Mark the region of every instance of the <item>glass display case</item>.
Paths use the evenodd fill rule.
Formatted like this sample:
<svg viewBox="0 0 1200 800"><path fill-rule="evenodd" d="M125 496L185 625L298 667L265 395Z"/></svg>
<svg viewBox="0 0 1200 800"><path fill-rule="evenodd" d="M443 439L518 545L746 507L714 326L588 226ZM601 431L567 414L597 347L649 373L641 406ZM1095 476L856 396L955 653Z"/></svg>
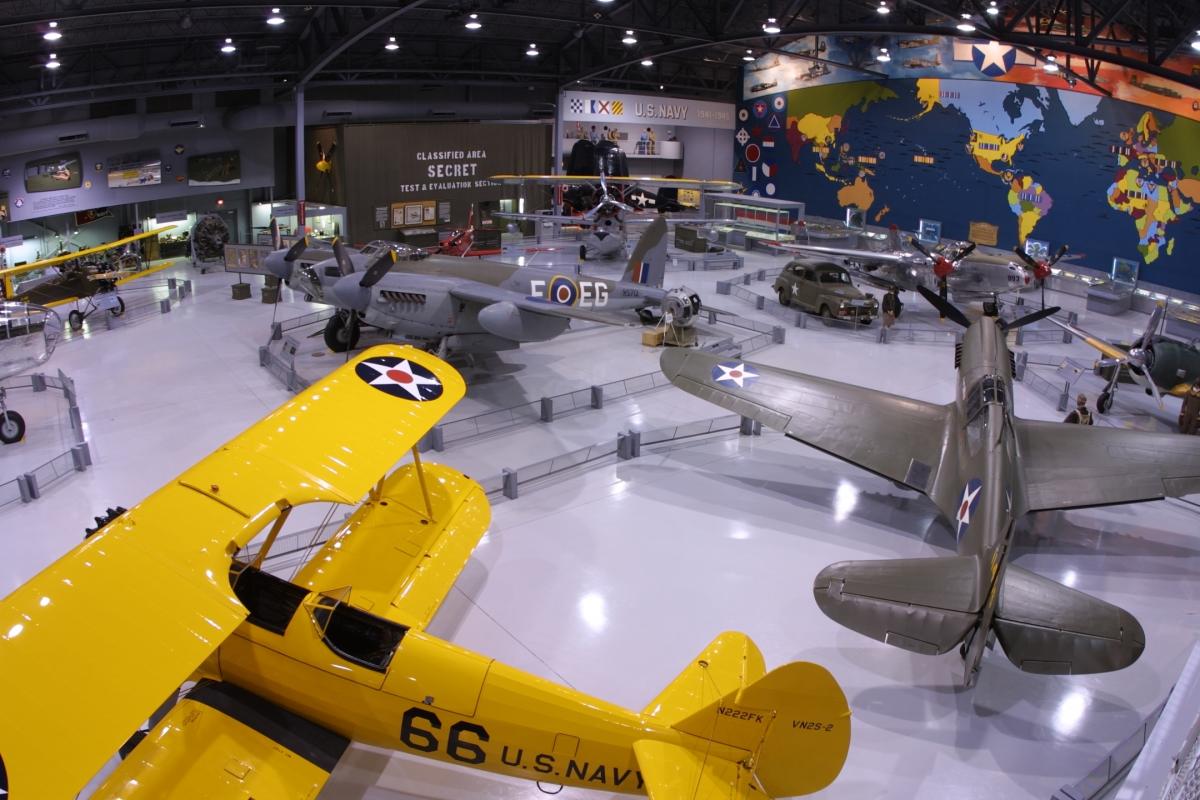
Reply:
<svg viewBox="0 0 1200 800"><path fill-rule="evenodd" d="M749 249L755 241L770 242L791 242L795 240L795 223L804 216L804 202L717 193L704 195L705 218L719 220L713 224L721 244Z"/></svg>

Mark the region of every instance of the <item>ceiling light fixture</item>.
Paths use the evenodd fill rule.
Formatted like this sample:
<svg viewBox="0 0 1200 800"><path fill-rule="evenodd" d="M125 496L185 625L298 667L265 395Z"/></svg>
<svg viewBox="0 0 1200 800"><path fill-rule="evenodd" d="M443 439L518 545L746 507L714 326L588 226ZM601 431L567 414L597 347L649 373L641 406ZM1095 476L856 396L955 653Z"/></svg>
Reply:
<svg viewBox="0 0 1200 800"><path fill-rule="evenodd" d="M965 13L961 15L961 20L956 27L960 31L966 33L974 32L976 28L971 19L970 15Z"/></svg>
<svg viewBox="0 0 1200 800"><path fill-rule="evenodd" d="M386 50L390 51L394 51L399 49L399 45L396 41L396 36L389 36L388 41L384 46Z"/></svg>
<svg viewBox="0 0 1200 800"><path fill-rule="evenodd" d="M660 84L659 89L661 91L665 90L665 86L662 84Z"/></svg>
<svg viewBox="0 0 1200 800"><path fill-rule="evenodd" d="M626 30L624 36L621 41L627 45L631 45L636 44L638 40L635 35L633 30Z"/></svg>
<svg viewBox="0 0 1200 800"><path fill-rule="evenodd" d="M1047 55L1043 67L1044 71L1051 73L1059 72L1059 67L1056 62L1056 56L1052 55Z"/></svg>
<svg viewBox="0 0 1200 800"><path fill-rule="evenodd" d="M528 50L526 52L526 56L536 57L540 55L536 43L531 43Z"/></svg>
<svg viewBox="0 0 1200 800"><path fill-rule="evenodd" d="M763 32L773 35L781 33L781 29L777 22L777 18L771 17L763 24Z"/></svg>
<svg viewBox="0 0 1200 800"><path fill-rule="evenodd" d="M986 13L991 16L996 16L1001 12L997 4L996 0L990 0L989 5L986 10Z"/></svg>
<svg viewBox="0 0 1200 800"><path fill-rule="evenodd" d="M62 38L62 33L57 30L58 25L58 21L52 21L48 23L50 29L42 35L44 39L50 41L56 41Z"/></svg>
<svg viewBox="0 0 1200 800"><path fill-rule="evenodd" d="M743 61L750 62L754 60L751 49L747 49L745 55L741 56Z"/></svg>
<svg viewBox="0 0 1200 800"><path fill-rule="evenodd" d="M49 55L49 59L45 65L49 69L57 69L61 66L61 62L57 60L56 54L52 53Z"/></svg>
<svg viewBox="0 0 1200 800"><path fill-rule="evenodd" d="M882 62L889 62L891 59L888 49L885 47L880 48L880 52L877 57L877 61Z"/></svg>
<svg viewBox="0 0 1200 800"><path fill-rule="evenodd" d="M877 9L877 13L881 15L887 15L890 13L890 9L885 0L880 0L880 3Z"/></svg>
<svg viewBox="0 0 1200 800"><path fill-rule="evenodd" d="M237 48L232 42L232 38L226 37L224 43L220 49L223 53L227 54L231 54L235 52Z"/></svg>
<svg viewBox="0 0 1200 800"><path fill-rule="evenodd" d="M469 30L477 30L482 27L482 23L478 21L478 13L471 13L468 20L465 24L464 27Z"/></svg>
<svg viewBox="0 0 1200 800"><path fill-rule="evenodd" d="M653 61L649 58L645 58L640 62L642 66L647 67L653 66Z"/></svg>
<svg viewBox="0 0 1200 800"><path fill-rule="evenodd" d="M266 21L268 25L276 26L284 24L285 20L281 15L281 10L277 7L271 9L271 14Z"/></svg>
<svg viewBox="0 0 1200 800"><path fill-rule="evenodd" d="M1200 52L1200 31L1197 31L1197 38L1191 42L1191 47L1196 50Z"/></svg>

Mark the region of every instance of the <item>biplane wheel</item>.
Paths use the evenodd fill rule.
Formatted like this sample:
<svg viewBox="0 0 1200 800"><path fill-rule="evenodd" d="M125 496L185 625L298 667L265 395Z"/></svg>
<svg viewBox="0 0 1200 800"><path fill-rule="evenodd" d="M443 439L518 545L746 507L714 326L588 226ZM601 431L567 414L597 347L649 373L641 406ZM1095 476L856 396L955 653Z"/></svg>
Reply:
<svg viewBox="0 0 1200 800"><path fill-rule="evenodd" d="M1113 397L1111 393L1107 392L1102 392L1097 399L1097 409L1099 413L1106 414L1110 411L1113 401Z"/></svg>
<svg viewBox="0 0 1200 800"><path fill-rule="evenodd" d="M360 332L358 326L348 326L348 316L344 313L339 313L329 319L324 330L324 341L332 352L345 352L357 346Z"/></svg>
<svg viewBox="0 0 1200 800"><path fill-rule="evenodd" d="M21 415L14 411L7 410L0 413L0 441L4 444L10 444L18 442L22 440L25 434L26 426L24 421Z"/></svg>
<svg viewBox="0 0 1200 800"><path fill-rule="evenodd" d="M117 308L110 309L110 314L114 317L119 317L123 315L126 309L125 304L122 298L118 297L117 300L118 305Z"/></svg>
<svg viewBox="0 0 1200 800"><path fill-rule="evenodd" d="M68 323L70 328L75 331L78 331L82 329L84 321L84 316L79 310L71 310L68 315Z"/></svg>

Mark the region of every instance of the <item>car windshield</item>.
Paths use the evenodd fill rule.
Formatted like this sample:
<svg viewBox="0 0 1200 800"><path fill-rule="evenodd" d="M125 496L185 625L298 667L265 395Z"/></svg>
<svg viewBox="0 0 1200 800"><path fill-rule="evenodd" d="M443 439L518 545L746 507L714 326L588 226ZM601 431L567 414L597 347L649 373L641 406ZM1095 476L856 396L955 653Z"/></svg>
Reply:
<svg viewBox="0 0 1200 800"><path fill-rule="evenodd" d="M851 282L848 273L840 271L825 271L818 273L820 283L829 283L848 284Z"/></svg>

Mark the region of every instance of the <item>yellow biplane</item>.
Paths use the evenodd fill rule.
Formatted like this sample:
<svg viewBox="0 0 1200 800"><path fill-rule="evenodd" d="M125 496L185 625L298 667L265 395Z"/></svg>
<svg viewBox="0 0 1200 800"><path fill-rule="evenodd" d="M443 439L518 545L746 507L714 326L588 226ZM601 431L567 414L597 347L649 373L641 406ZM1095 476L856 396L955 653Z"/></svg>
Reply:
<svg viewBox="0 0 1200 800"><path fill-rule="evenodd" d="M466 392L462 377L443 361L408 346L382 346L363 352L120 516L0 602L0 683L6 696L0 733L0 792L13 800L73 798L117 749L183 682L197 681L106 779L93 798L313 799L352 740L530 780L668 798L766 798L811 793L831 783L843 766L851 734L845 695L824 667L798 661L767 672L759 649L742 633L721 633L645 710L633 712L528 674L431 636L425 629L490 523L490 506L480 485L451 468L422 462L414 445ZM358 508L289 582L264 570L264 560L292 510L306 503L359 503ZM411 450L411 461L392 469Z"/></svg>
<svg viewBox="0 0 1200 800"><path fill-rule="evenodd" d="M128 247L133 243L159 235L177 226L169 225L86 249L65 253L35 262L0 270L0 285L5 299L51 307L80 300L86 301L85 309L71 311L68 321L72 329L80 329L85 318L97 310L106 310L118 317L124 312L124 304L117 294L117 286L135 278L144 277L168 265L145 270L140 256ZM44 276L20 282L20 276L39 272Z"/></svg>

